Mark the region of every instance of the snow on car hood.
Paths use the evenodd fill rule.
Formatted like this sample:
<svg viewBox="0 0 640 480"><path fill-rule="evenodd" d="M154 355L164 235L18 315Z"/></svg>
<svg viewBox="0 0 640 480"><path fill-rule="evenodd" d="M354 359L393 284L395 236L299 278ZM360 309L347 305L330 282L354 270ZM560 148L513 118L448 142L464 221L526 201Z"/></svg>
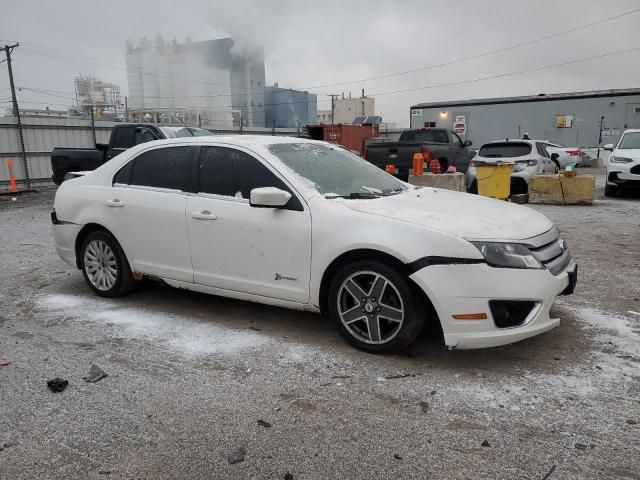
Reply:
<svg viewBox="0 0 640 480"><path fill-rule="evenodd" d="M545 233L553 227L553 223L545 216L531 208L475 195L439 189L425 187L420 189L410 190L401 194L373 199L353 200L343 200L344 205L353 210L364 213L382 216L408 222L443 231L463 238L472 239L521 240Z"/></svg>
<svg viewBox="0 0 640 480"><path fill-rule="evenodd" d="M616 149L613 154L615 156L630 158L635 160L640 159L640 149Z"/></svg>

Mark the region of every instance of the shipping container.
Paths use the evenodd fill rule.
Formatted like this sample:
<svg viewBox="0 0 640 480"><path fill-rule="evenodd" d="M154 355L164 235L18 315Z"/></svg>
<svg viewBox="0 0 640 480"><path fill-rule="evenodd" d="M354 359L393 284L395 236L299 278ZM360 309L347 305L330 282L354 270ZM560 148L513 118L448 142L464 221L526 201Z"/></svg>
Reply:
<svg viewBox="0 0 640 480"><path fill-rule="evenodd" d="M380 129L376 126L360 126L343 124L327 125L322 125L308 125L307 129L311 138L317 140L322 140L341 145L351 150L356 151L361 155L364 153L365 139L377 137Z"/></svg>

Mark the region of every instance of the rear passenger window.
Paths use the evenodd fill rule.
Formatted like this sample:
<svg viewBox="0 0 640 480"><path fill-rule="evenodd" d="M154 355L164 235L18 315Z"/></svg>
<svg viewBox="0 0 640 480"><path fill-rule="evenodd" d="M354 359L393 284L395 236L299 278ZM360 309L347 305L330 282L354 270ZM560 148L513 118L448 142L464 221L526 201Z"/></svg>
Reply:
<svg viewBox="0 0 640 480"><path fill-rule="evenodd" d="M116 184L125 184L125 185L130 183L131 174L133 163L134 162L130 162L125 166L115 175L113 183Z"/></svg>
<svg viewBox="0 0 640 480"><path fill-rule="evenodd" d="M188 185L193 147L168 147L151 150L143 153L133 160L133 165L129 184L134 185L170 189L184 191L188 191ZM123 169L117 174L118 179L120 174L126 175Z"/></svg>
<svg viewBox="0 0 640 480"><path fill-rule="evenodd" d="M156 136L150 129L146 128L136 128L135 132L134 137L133 145L137 145L143 143L151 141L156 140Z"/></svg>
<svg viewBox="0 0 640 480"><path fill-rule="evenodd" d="M199 162L199 192L226 196L245 199L249 199L251 190L260 187L275 187L290 192L289 188L265 166L259 161L250 155L238 150L222 147L202 147Z"/></svg>
<svg viewBox="0 0 640 480"><path fill-rule="evenodd" d="M542 156L547 158L551 157L550 156L544 145L540 143L536 143L538 153Z"/></svg>
<svg viewBox="0 0 640 480"><path fill-rule="evenodd" d="M114 134L113 144L112 148L128 148L132 146L133 127L119 127L115 129Z"/></svg>

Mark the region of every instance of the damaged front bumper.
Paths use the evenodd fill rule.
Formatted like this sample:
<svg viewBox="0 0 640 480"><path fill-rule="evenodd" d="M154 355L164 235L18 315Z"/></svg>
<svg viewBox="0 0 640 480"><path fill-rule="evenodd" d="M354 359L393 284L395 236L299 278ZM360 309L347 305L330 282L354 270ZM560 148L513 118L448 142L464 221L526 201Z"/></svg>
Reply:
<svg viewBox="0 0 640 480"><path fill-rule="evenodd" d="M560 319L550 317L549 311L558 294L572 294L577 278L577 266L572 262L566 269L556 275L545 269L523 269L495 268L485 264L457 265L436 265L423 268L409 276L424 291L432 302L440 320L446 346L451 349L465 349L494 347L519 341L553 329L559 325ZM455 319L454 315L459 318L473 316L473 318Z"/></svg>

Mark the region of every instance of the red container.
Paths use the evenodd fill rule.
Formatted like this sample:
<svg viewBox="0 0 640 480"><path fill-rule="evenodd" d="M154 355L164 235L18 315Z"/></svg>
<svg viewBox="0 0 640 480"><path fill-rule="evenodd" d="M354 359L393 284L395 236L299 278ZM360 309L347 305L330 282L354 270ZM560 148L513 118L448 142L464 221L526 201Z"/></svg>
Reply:
<svg viewBox="0 0 640 480"><path fill-rule="evenodd" d="M365 139L378 137L379 129L377 126L359 126L343 124L327 125L309 125L307 128L311 137L316 140L322 140L341 145L351 150L356 151L362 156L364 153L364 143Z"/></svg>

